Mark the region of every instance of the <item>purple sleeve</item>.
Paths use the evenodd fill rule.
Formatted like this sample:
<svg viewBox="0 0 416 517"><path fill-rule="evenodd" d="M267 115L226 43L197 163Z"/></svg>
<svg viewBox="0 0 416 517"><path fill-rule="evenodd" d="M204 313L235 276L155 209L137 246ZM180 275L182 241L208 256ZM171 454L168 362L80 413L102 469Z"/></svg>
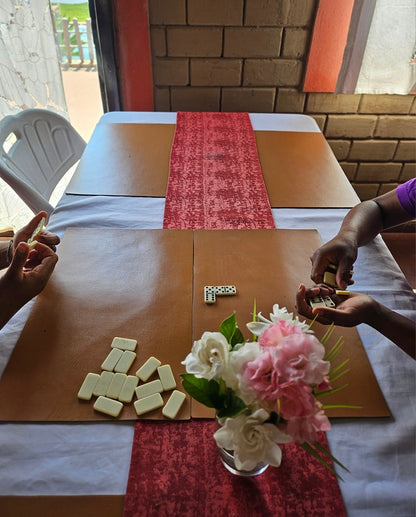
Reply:
<svg viewBox="0 0 416 517"><path fill-rule="evenodd" d="M414 178L398 186L396 190L398 200L403 208L411 217L416 218L416 178Z"/></svg>

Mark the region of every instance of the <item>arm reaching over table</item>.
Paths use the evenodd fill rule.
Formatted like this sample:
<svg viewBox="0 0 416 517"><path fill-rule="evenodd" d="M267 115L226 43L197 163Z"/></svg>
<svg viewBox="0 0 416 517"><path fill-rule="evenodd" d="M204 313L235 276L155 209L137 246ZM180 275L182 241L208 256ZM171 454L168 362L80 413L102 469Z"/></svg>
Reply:
<svg viewBox="0 0 416 517"><path fill-rule="evenodd" d="M346 295L336 295L333 288L325 286L315 286L308 289L301 283L296 295L296 306L299 313L311 319L315 318L323 324L333 324L346 327L352 327L365 322L397 345L411 357L415 359L416 333L416 327L413 321L391 310L366 294L358 293L350 293ZM335 303L335 308L329 307L316 307L312 308L309 304L309 300L317 295L330 296Z"/></svg>
<svg viewBox="0 0 416 517"><path fill-rule="evenodd" d="M15 239L3 245L0 251L0 268L3 269L9 266L0 278L0 328L2 328L13 315L24 305L43 290L55 267L58 257L55 252L56 246L59 242L59 237L42 229L37 235L33 235L46 213L40 212L29 224L16 233ZM31 246L25 241L35 239Z"/></svg>
<svg viewBox="0 0 416 517"><path fill-rule="evenodd" d="M358 248L368 243L383 230L410 220L416 217L415 208L416 204L416 177L391 191L374 199L362 202L352 208L345 218L337 235L313 253L311 258L312 266L311 279L318 284L324 282L324 274L330 263L337 267L336 274L336 283L341 290L354 282L350 278L350 274L353 264L357 258Z"/></svg>

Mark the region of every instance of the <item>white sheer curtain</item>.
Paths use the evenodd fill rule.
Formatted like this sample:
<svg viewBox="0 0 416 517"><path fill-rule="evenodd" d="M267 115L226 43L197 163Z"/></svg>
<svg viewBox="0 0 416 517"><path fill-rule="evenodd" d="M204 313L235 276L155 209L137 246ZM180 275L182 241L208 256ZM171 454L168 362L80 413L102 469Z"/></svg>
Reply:
<svg viewBox="0 0 416 517"><path fill-rule="evenodd" d="M49 0L0 0L0 118L28 108L46 108L67 116L67 110L57 50ZM27 222L33 214L8 186L0 178L0 228L10 226L18 228Z"/></svg>
<svg viewBox="0 0 416 517"><path fill-rule="evenodd" d="M392 94L410 94L416 82L416 63L410 63L416 50L416 0L377 0L360 71L356 87L355 93Z"/></svg>

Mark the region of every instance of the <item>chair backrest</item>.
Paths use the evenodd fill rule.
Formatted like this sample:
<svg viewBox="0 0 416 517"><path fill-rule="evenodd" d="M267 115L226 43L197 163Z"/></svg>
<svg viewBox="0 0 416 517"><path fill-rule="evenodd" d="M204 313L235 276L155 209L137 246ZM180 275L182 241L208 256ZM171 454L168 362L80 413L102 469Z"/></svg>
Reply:
<svg viewBox="0 0 416 517"><path fill-rule="evenodd" d="M86 143L67 120L63 117L51 111L39 109L27 109L15 115L6 116L0 123L0 177L17 193L34 213L45 209L49 215L53 209L52 205L48 202L53 191L61 179L69 169L73 165L79 160L85 148ZM11 147L7 148L10 140L15 140Z"/></svg>

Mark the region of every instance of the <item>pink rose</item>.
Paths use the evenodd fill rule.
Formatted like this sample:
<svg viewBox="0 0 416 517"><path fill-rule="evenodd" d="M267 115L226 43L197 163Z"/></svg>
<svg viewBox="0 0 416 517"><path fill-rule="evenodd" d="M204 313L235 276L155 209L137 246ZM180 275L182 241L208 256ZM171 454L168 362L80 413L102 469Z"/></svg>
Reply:
<svg viewBox="0 0 416 517"><path fill-rule="evenodd" d="M296 417L304 417L309 415L315 411L315 399L312 392L312 388L308 385L302 382L297 383L286 383L280 386L278 401L278 407L283 418L287 420Z"/></svg>
<svg viewBox="0 0 416 517"><path fill-rule="evenodd" d="M325 375L329 372L330 366L330 362L322 360L325 354L325 348L314 335L300 333L302 334L292 334L281 339L279 345L276 349L277 360L276 364L280 375L286 381L302 381L308 384L320 384L323 380Z"/></svg>
<svg viewBox="0 0 416 517"><path fill-rule="evenodd" d="M282 431L290 435L296 442L300 443L307 442L312 444L318 440L318 431L329 431L331 428L330 422L322 409L322 405L318 402L316 402L315 411L314 413L303 417L296 417L291 419L280 427Z"/></svg>
<svg viewBox="0 0 416 517"><path fill-rule="evenodd" d="M315 387L315 393L319 393L330 390L332 388L329 381L329 377L325 375L321 383Z"/></svg>
<svg viewBox="0 0 416 517"><path fill-rule="evenodd" d="M280 341L283 337L295 334L298 335L303 333L300 327L295 326L284 320L282 320L270 325L262 332L260 336L258 341L260 345L264 348L271 347L276 347Z"/></svg>
<svg viewBox="0 0 416 517"><path fill-rule="evenodd" d="M242 379L245 385L249 387L251 391L255 393L257 398L270 401L274 403L277 400L279 388L279 375L275 364L276 362L276 348L266 348L255 360L247 362L242 369Z"/></svg>

